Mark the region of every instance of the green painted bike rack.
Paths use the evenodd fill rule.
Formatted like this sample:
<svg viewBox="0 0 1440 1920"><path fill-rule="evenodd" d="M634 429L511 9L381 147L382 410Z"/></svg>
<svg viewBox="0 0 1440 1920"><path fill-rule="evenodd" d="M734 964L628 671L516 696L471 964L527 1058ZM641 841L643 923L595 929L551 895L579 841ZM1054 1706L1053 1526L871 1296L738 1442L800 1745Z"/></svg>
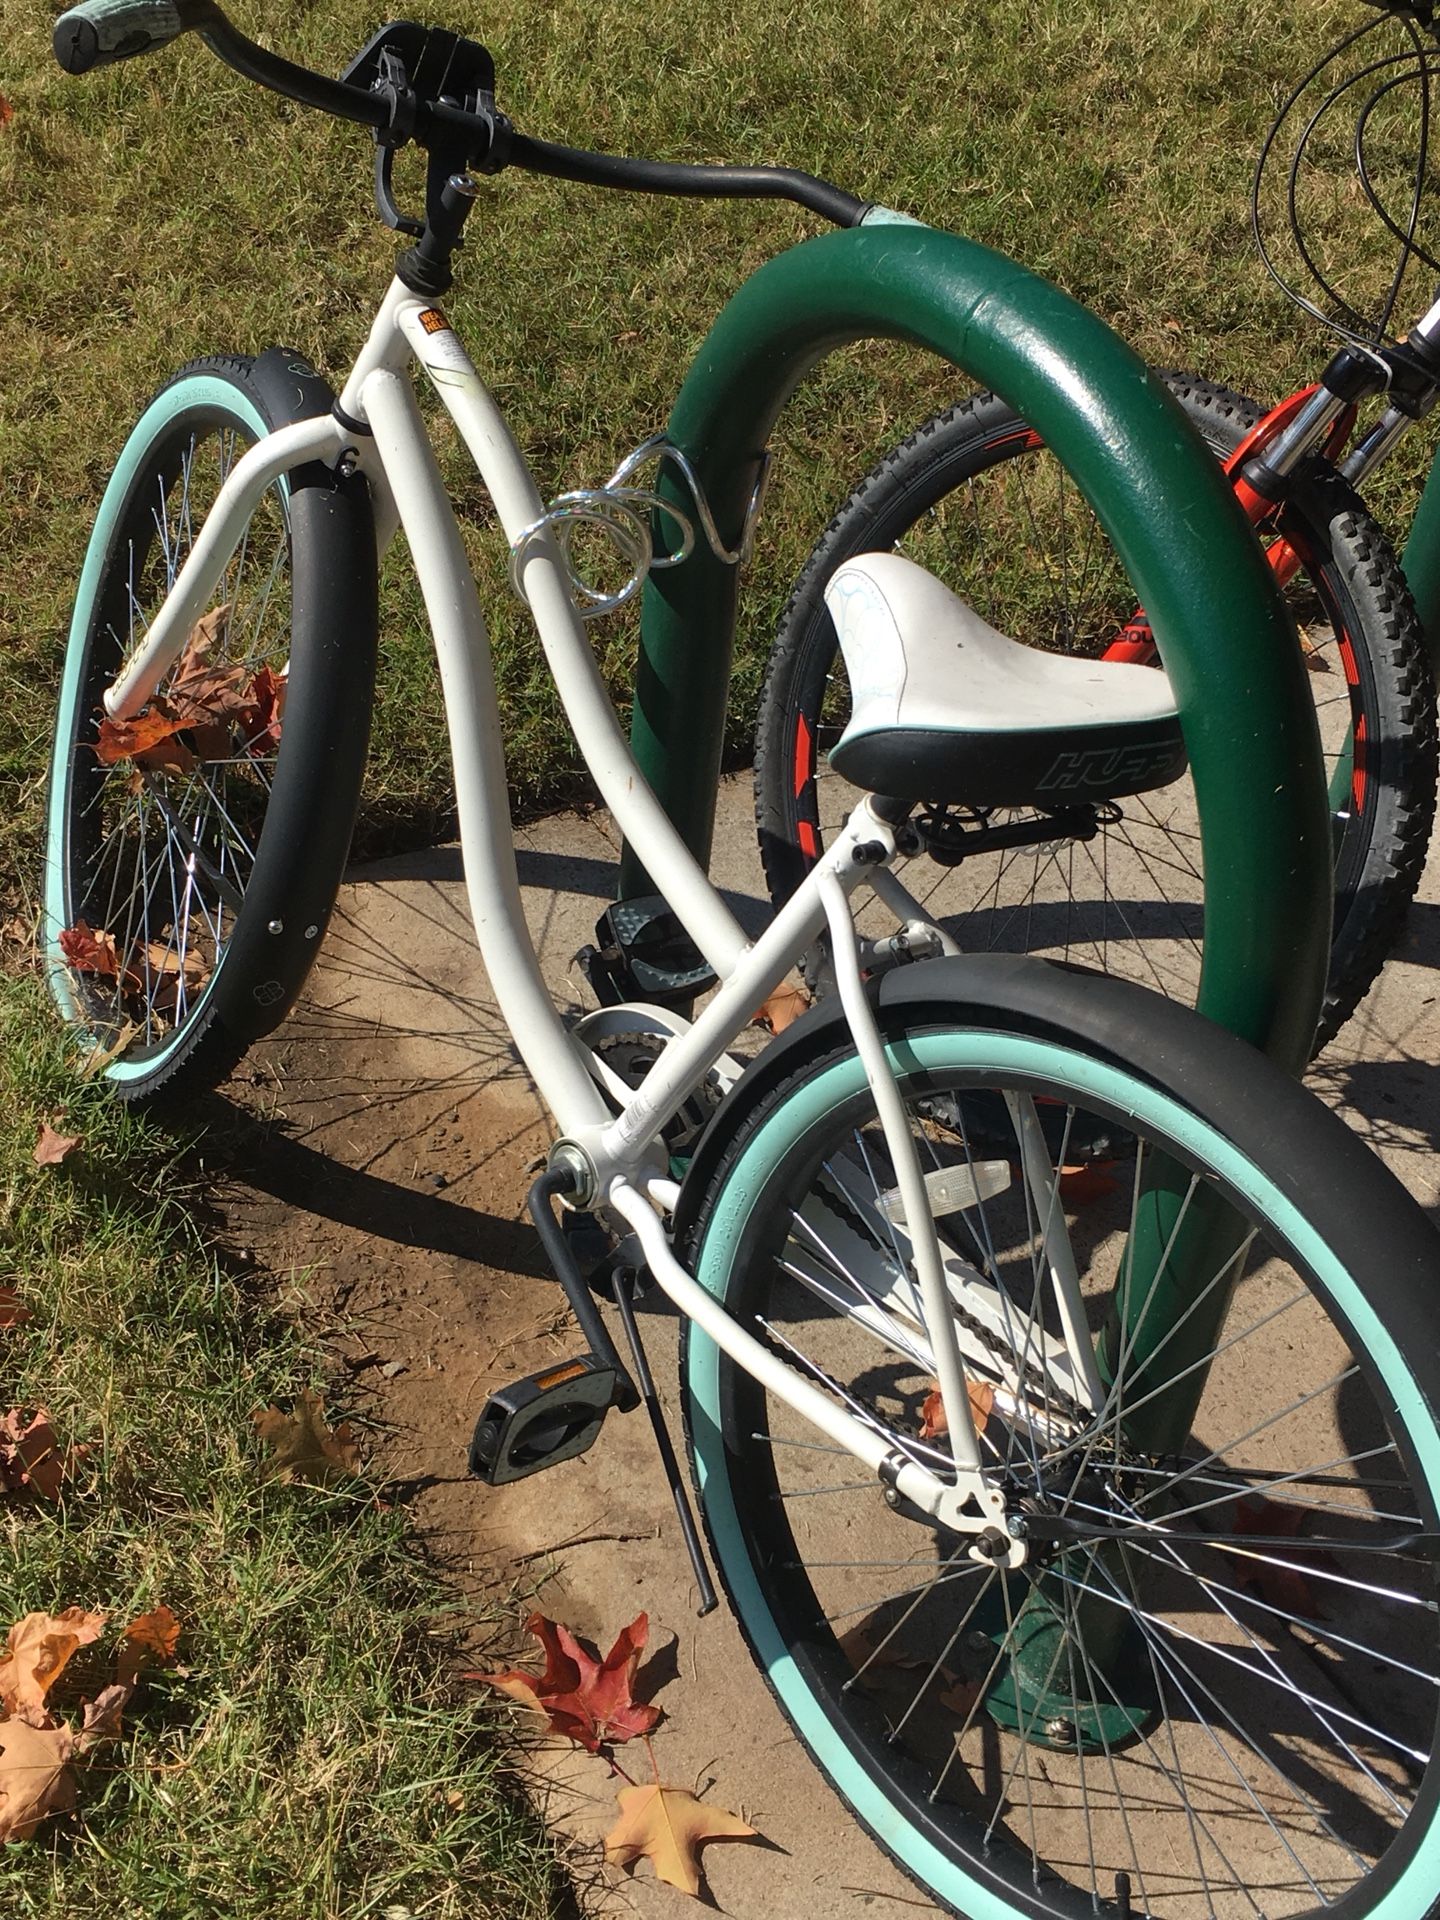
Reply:
<svg viewBox="0 0 1440 1920"><path fill-rule="evenodd" d="M1206 888L1200 1010L1297 1072L1307 1059L1323 993L1332 919L1332 837L1313 702L1289 615L1226 480L1163 386L1105 325L1052 286L1002 256L960 237L884 215L880 222L810 240L766 263L730 300L701 347L672 412L668 433L692 463L726 545L738 547L775 419L805 374L832 350L865 337L898 338L942 354L974 382L993 389L1038 430L1090 501L1140 594L1178 700L1197 797ZM632 735L639 764L696 857L709 861L739 587L738 572L698 541L688 561L647 580ZM1156 1163L1149 1179L1116 1322L1100 1361L1139 1377L1163 1340L1167 1374L1208 1353L1228 1301L1222 1285L1195 1312L1196 1274L1216 1271L1235 1221L1206 1194L1186 1214L1181 1170ZM991 1706L995 1719L1054 1744L1052 1681L1071 1644L1059 1605L1040 1580L1028 1593L1019 1649ZM1135 1664L1115 1626L1090 1617L1085 1635L1115 1694L1109 1726L1066 1730L1057 1744L1113 1737L1144 1721L1149 1701L1120 1677ZM1183 1439L1203 1387L1203 1371L1153 1399L1134 1444L1163 1450ZM622 899L653 891L628 851L619 880ZM685 506L683 483L666 468L659 492ZM656 526L657 552L670 545L665 523Z"/></svg>

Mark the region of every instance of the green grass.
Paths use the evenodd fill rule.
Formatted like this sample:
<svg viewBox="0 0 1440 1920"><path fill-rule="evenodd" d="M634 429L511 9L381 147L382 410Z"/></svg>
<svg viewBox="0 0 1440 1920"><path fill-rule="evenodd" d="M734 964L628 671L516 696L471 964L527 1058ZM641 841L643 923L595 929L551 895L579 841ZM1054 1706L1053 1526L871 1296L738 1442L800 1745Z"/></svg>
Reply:
<svg viewBox="0 0 1440 1920"><path fill-rule="evenodd" d="M448 1684L443 1591L408 1549L403 1518L360 1482L327 1491L265 1483L249 1416L320 1378L319 1356L274 1315L254 1279L228 1269L205 1244L169 1138L74 1082L37 985L0 983L0 1279L19 1290L35 1316L26 1327L0 1333L0 1404L46 1404L64 1441L90 1448L63 1502L0 1501L0 1629L30 1610L78 1605L124 1620L163 1601L183 1622L179 1669L143 1681L120 1742L101 1746L81 1770L81 1814L0 1851L0 1908L10 1920L65 1920L92 1911L138 1920L355 1920L393 1908L427 1916L531 1920L569 1910L547 1841L494 1741L493 1717ZM61 1112L85 1144L59 1169L37 1169L30 1158L40 1118ZM50 1699L78 1722L77 1700L110 1677L82 1653Z"/></svg>
<svg viewBox="0 0 1440 1920"><path fill-rule="evenodd" d="M897 10L813 0L798 12L728 0L700 15L680 5L624 9L500 0L444 15L494 47L501 100L520 128L559 139L681 159L780 159L1008 250L1097 308L1146 354L1269 396L1319 364L1324 343L1270 287L1249 249L1246 202L1252 157L1275 103L1323 38L1357 17L1354 5L1141 0L1127 9L1044 0L1023 9L928 0ZM149 393L187 357L286 340L338 375L358 348L396 247L370 209L368 136L274 101L222 69L197 43L74 82L48 59L46 8L9 6L4 86L16 112L0 143L0 505L7 538L0 560L0 773L20 788L11 832L30 824L69 596L107 462ZM548 491L595 482L659 423L711 318L751 269L817 225L794 209L626 198L513 174L496 179L472 223L452 306ZM775 614L812 538L872 457L965 383L901 348L864 348L825 364L786 410L760 553L743 599L732 716L736 747L747 739ZM450 804L438 689L400 551L387 579L381 700L363 830L368 846L445 821ZM522 613L503 587L503 557L478 489L442 433L442 453L471 527L493 625L514 784L523 802L551 799L574 780L576 757ZM354 0L314 0L281 9L235 0L236 20L297 57L332 70L377 24ZM622 700L633 660L635 620L626 614L593 631ZM401 187L415 196L414 156L401 156Z"/></svg>

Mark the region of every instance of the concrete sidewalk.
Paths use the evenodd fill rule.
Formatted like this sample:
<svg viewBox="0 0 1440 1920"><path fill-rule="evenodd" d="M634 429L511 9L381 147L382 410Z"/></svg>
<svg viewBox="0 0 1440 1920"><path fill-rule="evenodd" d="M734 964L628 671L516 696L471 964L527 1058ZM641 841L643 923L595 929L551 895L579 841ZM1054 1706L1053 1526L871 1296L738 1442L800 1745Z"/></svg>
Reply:
<svg viewBox="0 0 1440 1920"><path fill-rule="evenodd" d="M643 1416L612 1419L584 1459L495 1492L465 1478L463 1453L487 1390L575 1349L564 1302L521 1215L529 1162L547 1146L545 1118L492 1007L467 918L458 850L445 848L364 869L348 883L305 1007L246 1069L239 1163L249 1186L234 1195L231 1223L334 1326L334 1348L387 1431L382 1463L396 1480L413 1485L415 1518L431 1549L479 1597L533 1587L537 1606L606 1646L635 1613L649 1611L653 1646L674 1646L655 1753L667 1781L700 1789L756 1826L769 1846L712 1846L704 1865L718 1907L739 1920L786 1914L824 1920L933 1911L852 1822L800 1750L752 1665L726 1610L697 1621L691 1575ZM1312 1077L1429 1206L1437 1196L1440 1030L1440 884L1431 870L1403 952ZM602 814L541 821L518 836L526 914L560 1005L588 1004L573 957L608 899L617 846ZM613 1824L615 1785L600 1760L547 1747L537 1758L554 1822L588 1849L575 1860L582 1873L598 1856L587 1847ZM750 925L764 921L763 888L753 846L748 778L725 783L715 875ZM651 1881L645 1867L634 1881L607 1874L602 1909L676 1915L682 1896ZM675 1319L662 1301L643 1320L658 1384L675 1413ZM639 1779L650 1777L642 1749L620 1756Z"/></svg>

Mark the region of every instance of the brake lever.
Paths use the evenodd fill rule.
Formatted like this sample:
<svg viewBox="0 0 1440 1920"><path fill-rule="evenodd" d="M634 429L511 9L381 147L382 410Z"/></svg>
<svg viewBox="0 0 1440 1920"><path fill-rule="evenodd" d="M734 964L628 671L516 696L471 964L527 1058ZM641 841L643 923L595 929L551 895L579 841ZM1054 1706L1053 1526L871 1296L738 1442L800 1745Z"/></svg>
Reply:
<svg viewBox="0 0 1440 1920"><path fill-rule="evenodd" d="M424 232L424 224L401 212L395 200L392 181L395 146L382 140L381 135L377 133L374 187L375 202L380 216L387 226L411 238L421 238Z"/></svg>

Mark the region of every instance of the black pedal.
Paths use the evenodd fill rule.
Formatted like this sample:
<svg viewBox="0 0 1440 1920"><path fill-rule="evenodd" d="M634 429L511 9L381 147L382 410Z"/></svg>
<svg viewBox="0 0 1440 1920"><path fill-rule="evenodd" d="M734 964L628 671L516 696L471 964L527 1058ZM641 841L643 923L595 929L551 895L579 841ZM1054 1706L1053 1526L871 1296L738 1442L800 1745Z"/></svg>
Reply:
<svg viewBox="0 0 1440 1920"><path fill-rule="evenodd" d="M614 1396L617 1376L612 1368L589 1353L509 1384L491 1394L476 1425L469 1452L469 1470L490 1485L506 1484L585 1453L597 1438Z"/></svg>
<svg viewBox="0 0 1440 1920"><path fill-rule="evenodd" d="M664 899L659 896L646 896L613 904L596 922L596 946L583 949L579 957L597 1001L603 1006L633 1000L684 1011L698 994L713 986L715 976Z"/></svg>

